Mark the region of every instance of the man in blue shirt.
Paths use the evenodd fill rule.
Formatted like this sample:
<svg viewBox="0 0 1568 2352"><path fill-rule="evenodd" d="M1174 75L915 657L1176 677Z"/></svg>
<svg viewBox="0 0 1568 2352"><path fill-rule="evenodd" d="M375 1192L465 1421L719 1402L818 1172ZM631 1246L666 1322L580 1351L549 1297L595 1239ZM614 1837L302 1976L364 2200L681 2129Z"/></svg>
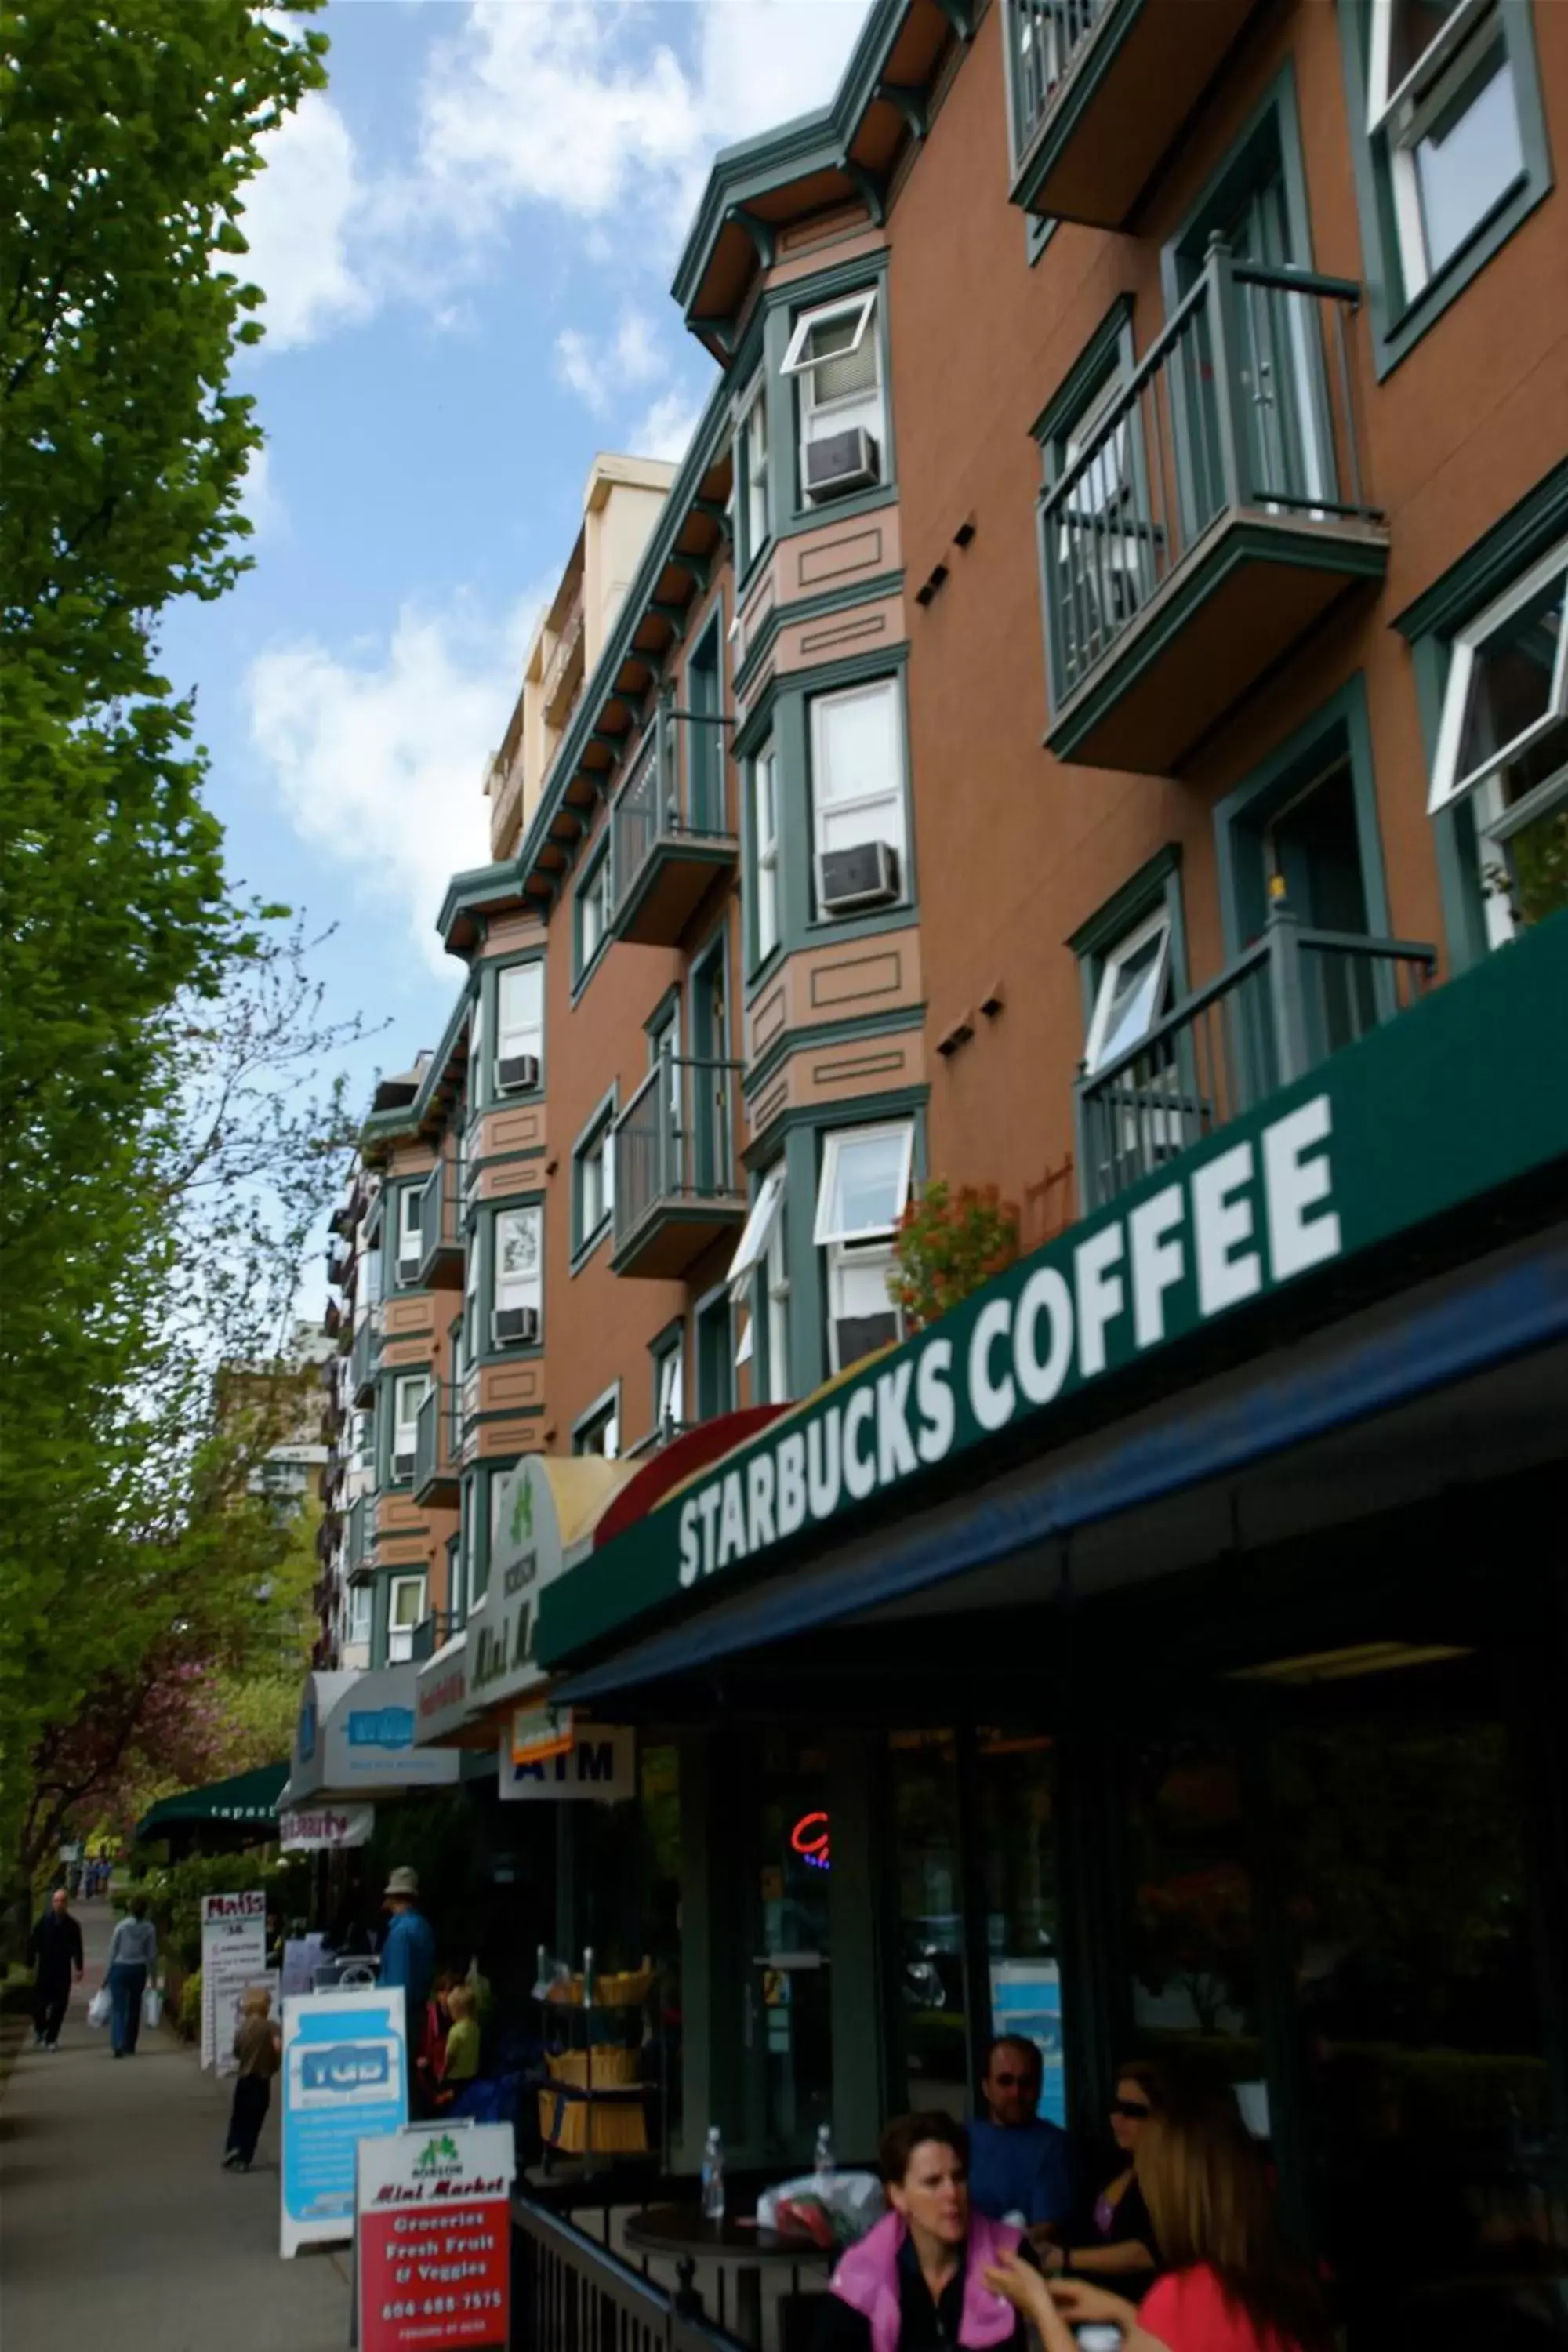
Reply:
<svg viewBox="0 0 1568 2352"><path fill-rule="evenodd" d="M1074 2209L1069 2140L1061 2127L1037 2116L1043 2074L1040 2052L1030 2041L1004 2036L991 2042L981 2086L989 2118L970 2124L969 2191L973 2206L993 2220L1011 2221L1033 2234L1044 2225L1066 2225Z"/></svg>
<svg viewBox="0 0 1568 2352"><path fill-rule="evenodd" d="M432 1987L435 1964L434 1931L418 1907L419 1884L417 1873L407 1866L392 1869L384 1895L384 1906L392 1916L381 1949L379 1983L384 1988L402 1987L405 1994L409 2063L416 2063L423 2049L426 2006Z"/></svg>

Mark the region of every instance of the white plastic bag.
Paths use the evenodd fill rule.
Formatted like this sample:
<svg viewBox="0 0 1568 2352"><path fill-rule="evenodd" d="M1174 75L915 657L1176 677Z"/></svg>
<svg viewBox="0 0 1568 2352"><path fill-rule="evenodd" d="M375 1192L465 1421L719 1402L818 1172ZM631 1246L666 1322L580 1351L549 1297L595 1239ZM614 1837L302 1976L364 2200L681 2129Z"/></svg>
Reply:
<svg viewBox="0 0 1568 2352"><path fill-rule="evenodd" d="M111 2016L112 2005L110 1993L106 1986L101 1986L94 1993L89 2001L87 2014L89 2026L101 2029L109 2025Z"/></svg>
<svg viewBox="0 0 1568 2352"><path fill-rule="evenodd" d="M163 1988L150 1983L145 1990L142 1998L142 2021L149 2030L157 2030L161 2023L164 1997Z"/></svg>
<svg viewBox="0 0 1568 2352"><path fill-rule="evenodd" d="M838 2169L825 2179L815 2174L803 2175L764 2191L758 2200L756 2218L759 2229L775 2229L780 2203L814 2198L829 2210L841 2243L852 2243L866 2233L887 2210L883 2185L876 2174L864 2170Z"/></svg>

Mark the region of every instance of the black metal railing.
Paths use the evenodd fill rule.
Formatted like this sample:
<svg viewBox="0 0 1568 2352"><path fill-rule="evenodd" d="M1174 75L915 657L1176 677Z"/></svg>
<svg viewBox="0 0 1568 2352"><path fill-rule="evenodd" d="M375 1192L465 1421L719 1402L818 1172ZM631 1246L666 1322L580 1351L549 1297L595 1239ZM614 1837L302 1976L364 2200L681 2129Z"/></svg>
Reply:
<svg viewBox="0 0 1568 2352"><path fill-rule="evenodd" d="M1006 0L1015 163L1021 159L1050 108L1076 58L1101 16L1115 0Z"/></svg>
<svg viewBox="0 0 1568 2352"><path fill-rule="evenodd" d="M733 1201L741 1192L734 1138L742 1066L739 1062L662 1055L616 1121L612 1132L614 1157L614 1240L617 1250L659 1209Z"/></svg>
<svg viewBox="0 0 1568 2352"><path fill-rule="evenodd" d="M513 2199L513 2280L512 2345L534 2352L741 2352L740 2340L701 2316L689 2288L667 2292L566 2220L528 2199Z"/></svg>
<svg viewBox="0 0 1568 2352"><path fill-rule="evenodd" d="M1128 1051L1077 1082L1079 1120L1086 1210L1101 1205L1408 1006L1427 988L1436 971L1436 950L1427 944L1304 929L1281 905L1271 914L1263 937L1207 986L1188 996Z"/></svg>
<svg viewBox="0 0 1568 2352"><path fill-rule="evenodd" d="M436 1654L456 1633L458 1623L455 1612L446 1610L433 1610L415 1626L410 1636L409 1658L416 1663L425 1663Z"/></svg>
<svg viewBox="0 0 1568 2352"><path fill-rule="evenodd" d="M1039 524L1047 608L1053 708L1065 705L1222 517L1242 513L1313 525L1380 520L1365 496L1352 401L1347 322L1362 299L1358 285L1293 268L1271 269L1237 261L1216 237L1198 276L1146 356L1040 496Z"/></svg>
<svg viewBox="0 0 1568 2352"><path fill-rule="evenodd" d="M633 894L647 866L662 845L732 840L726 762L726 731L731 722L723 716L661 707L612 806L611 853L614 902L617 909Z"/></svg>

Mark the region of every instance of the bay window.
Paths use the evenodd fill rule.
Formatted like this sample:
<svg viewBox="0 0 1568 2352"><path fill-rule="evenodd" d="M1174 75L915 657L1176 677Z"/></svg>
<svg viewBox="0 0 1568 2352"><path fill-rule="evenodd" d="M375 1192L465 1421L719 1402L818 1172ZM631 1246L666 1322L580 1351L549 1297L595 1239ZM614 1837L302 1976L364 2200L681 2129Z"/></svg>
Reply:
<svg viewBox="0 0 1568 2352"><path fill-rule="evenodd" d="M907 836L899 681L890 678L812 698L809 705L817 914L836 918L895 901L907 894Z"/></svg>
<svg viewBox="0 0 1568 2352"><path fill-rule="evenodd" d="M540 1085L543 1058L543 965L540 961L504 967L497 976L498 1006L495 1082L501 1092L527 1090Z"/></svg>
<svg viewBox="0 0 1568 2352"><path fill-rule="evenodd" d="M494 1220L494 1261L492 1292L492 1338L495 1345L538 1343L542 1326L542 1210L535 1206L498 1211Z"/></svg>
<svg viewBox="0 0 1568 2352"><path fill-rule="evenodd" d="M754 868L754 953L757 963L763 961L777 946L779 938L778 874L779 854L776 752L771 742L759 752L752 764L752 829Z"/></svg>
<svg viewBox="0 0 1568 2352"><path fill-rule="evenodd" d="M825 1139L813 1240L826 1255L829 1366L835 1374L900 1336L900 1317L888 1291L896 1231L908 1201L912 1167L913 1122L903 1121L830 1132Z"/></svg>
<svg viewBox="0 0 1568 2352"><path fill-rule="evenodd" d="M816 504L874 486L887 478L886 425L876 289L865 289L804 312L795 319L780 372L796 382L798 446L803 504Z"/></svg>
<svg viewBox="0 0 1568 2352"><path fill-rule="evenodd" d="M426 1579L422 1575L395 1578L390 1580L388 1601L387 1663L391 1664L406 1662L413 1656L413 1633L426 1615Z"/></svg>
<svg viewBox="0 0 1568 2352"><path fill-rule="evenodd" d="M420 1372L397 1376L393 1388L394 1407L391 1443L391 1477L395 1484L412 1479L415 1465L418 1412L431 1386L428 1374Z"/></svg>

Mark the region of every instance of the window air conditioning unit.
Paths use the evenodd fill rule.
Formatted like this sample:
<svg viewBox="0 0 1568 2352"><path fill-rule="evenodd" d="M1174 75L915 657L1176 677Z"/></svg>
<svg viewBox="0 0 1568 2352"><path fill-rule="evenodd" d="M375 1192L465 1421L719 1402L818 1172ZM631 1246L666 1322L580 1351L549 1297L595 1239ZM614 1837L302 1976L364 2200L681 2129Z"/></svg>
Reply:
<svg viewBox="0 0 1568 2352"><path fill-rule="evenodd" d="M415 1471L416 1455L413 1449L404 1450L395 1450L392 1458L392 1474L395 1481L412 1479Z"/></svg>
<svg viewBox="0 0 1568 2352"><path fill-rule="evenodd" d="M537 1344L540 1335L540 1311L532 1307L498 1310L494 1317L494 1339L497 1345L523 1344Z"/></svg>
<svg viewBox="0 0 1568 2352"><path fill-rule="evenodd" d="M806 499L819 503L875 485L880 480L879 446L873 436L858 426L807 442L804 450Z"/></svg>
<svg viewBox="0 0 1568 2352"><path fill-rule="evenodd" d="M889 903L900 896L899 856L895 848L886 842L873 841L822 854L819 858L819 893L824 913L839 914Z"/></svg>
<svg viewBox="0 0 1568 2352"><path fill-rule="evenodd" d="M538 1057L531 1055L500 1057L498 1066L498 1084L500 1090L507 1092L536 1089L540 1081L540 1066Z"/></svg>

